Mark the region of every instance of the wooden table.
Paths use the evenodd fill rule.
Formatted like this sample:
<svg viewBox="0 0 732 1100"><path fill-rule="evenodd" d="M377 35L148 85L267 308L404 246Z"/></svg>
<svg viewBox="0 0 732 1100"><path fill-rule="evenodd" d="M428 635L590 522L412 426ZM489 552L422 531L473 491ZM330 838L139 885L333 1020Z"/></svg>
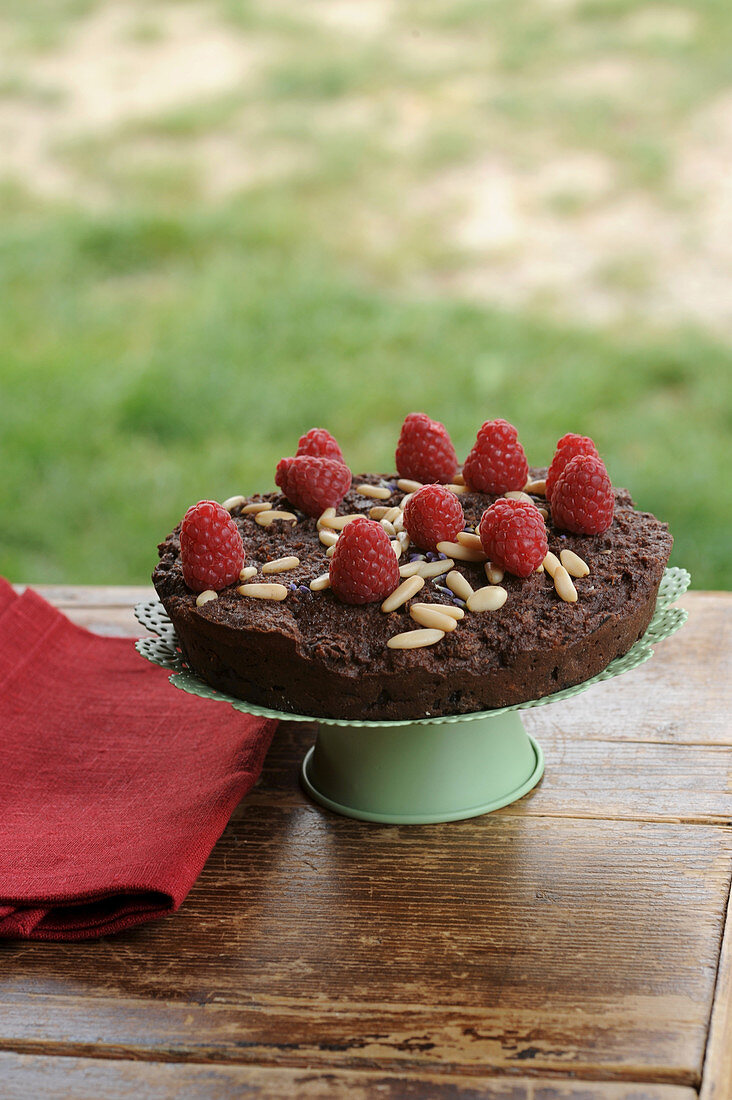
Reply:
<svg viewBox="0 0 732 1100"><path fill-rule="evenodd" d="M420 827L376 826L337 817L310 803L298 786L298 767L314 731L294 724L280 726L260 783L237 811L179 914L102 941L64 945L3 943L0 947L0 1094L4 1100L33 1097L320 1097L539 1100L679 1100L732 1098L732 922L728 919L732 840L732 733L730 722L732 594L693 593L684 598L690 622L643 667L566 702L524 713L524 721L546 751L546 777L529 796L502 811L471 821ZM131 607L148 589L41 588L71 619L101 633L137 635Z"/></svg>

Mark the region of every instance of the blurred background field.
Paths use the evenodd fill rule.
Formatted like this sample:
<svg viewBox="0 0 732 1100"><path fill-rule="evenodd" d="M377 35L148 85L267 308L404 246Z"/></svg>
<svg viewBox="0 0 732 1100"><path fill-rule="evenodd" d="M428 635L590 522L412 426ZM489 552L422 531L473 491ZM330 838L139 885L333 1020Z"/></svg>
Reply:
<svg viewBox="0 0 732 1100"><path fill-rule="evenodd" d="M97 0L0 0L0 572L18 582L144 583L155 561L155 546L194 500L270 488L276 463L313 424L335 433L353 470L390 469L403 415L419 409L446 423L463 458L482 420L502 415L516 424L532 464L548 463L557 438L569 429L593 436L616 483L630 486L637 503L669 521L676 540L673 561L690 567L696 587L730 588L732 383L732 6L725 0L652 3L630 0L151 0L143 4Z"/></svg>

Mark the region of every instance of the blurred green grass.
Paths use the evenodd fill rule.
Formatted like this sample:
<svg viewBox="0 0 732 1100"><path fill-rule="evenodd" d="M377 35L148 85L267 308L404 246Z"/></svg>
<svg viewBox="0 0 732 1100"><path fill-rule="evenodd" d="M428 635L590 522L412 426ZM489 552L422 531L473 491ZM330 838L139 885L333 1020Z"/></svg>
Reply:
<svg viewBox="0 0 732 1100"><path fill-rule="evenodd" d="M696 587L729 588L730 509L728 468L732 410L732 351L690 329L660 337L623 331L598 332L453 300L422 300L379 289L334 254L297 210L296 198L268 187L218 207L189 205L176 213L140 207L99 215L17 202L0 241L0 388L0 510L4 518L0 552L0 572L17 582L145 583L156 558L155 547L193 501L270 488L278 458L293 451L300 433L314 425L326 426L338 437L353 471L391 469L401 419L420 409L445 422L462 457L483 420L502 415L516 424L532 464L548 463L557 437L570 430L593 435L615 483L629 486L638 505L668 521L676 540L672 561L690 567Z"/></svg>

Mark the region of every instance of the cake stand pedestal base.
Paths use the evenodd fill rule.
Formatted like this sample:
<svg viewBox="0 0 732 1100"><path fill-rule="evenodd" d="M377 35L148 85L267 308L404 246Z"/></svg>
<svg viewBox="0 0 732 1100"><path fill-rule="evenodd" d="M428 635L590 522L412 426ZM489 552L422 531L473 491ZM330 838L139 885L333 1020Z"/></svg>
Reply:
<svg viewBox="0 0 732 1100"><path fill-rule="evenodd" d="M301 776L305 791L318 803L342 815L366 821L396 824L424 824L457 820L482 815L518 800L536 785L544 772L544 760L541 748L525 730L518 710L478 718L451 716L443 722L408 724L390 722L365 728L331 724L319 726L316 742L304 759Z"/></svg>

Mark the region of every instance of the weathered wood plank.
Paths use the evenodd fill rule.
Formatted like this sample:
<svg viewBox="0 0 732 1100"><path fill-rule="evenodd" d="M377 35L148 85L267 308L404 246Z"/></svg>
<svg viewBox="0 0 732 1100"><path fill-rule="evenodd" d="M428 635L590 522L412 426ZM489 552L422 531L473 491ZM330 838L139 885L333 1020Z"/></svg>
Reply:
<svg viewBox="0 0 732 1100"><path fill-rule="evenodd" d="M732 894L730 892L713 1007L701 1089L699 1100L728 1100L732 1095Z"/></svg>
<svg viewBox="0 0 732 1100"><path fill-rule="evenodd" d="M238 1096L266 1100L343 1100L373 1100L374 1096L388 1100L506 1100L696 1100L695 1090L684 1087L635 1083L585 1082L505 1077L476 1076L468 1081L431 1074L400 1075L376 1072L346 1071L329 1072L250 1066L220 1066L172 1063L158 1064L88 1058L44 1057L0 1053L0 1074L4 1100L22 1100L42 1096L47 1100L92 1100L143 1097L147 1100L225 1100Z"/></svg>
<svg viewBox="0 0 732 1100"><path fill-rule="evenodd" d="M422 828L376 827L333 817L305 804L289 809L243 804L177 917L95 944L4 946L0 993L1 1042L5 1049L91 1054L97 1047L135 1057L222 1060L285 1065L476 1074L499 1069L697 1085L700 1077L716 971L729 868L730 837L720 828L523 817L495 817Z"/></svg>

